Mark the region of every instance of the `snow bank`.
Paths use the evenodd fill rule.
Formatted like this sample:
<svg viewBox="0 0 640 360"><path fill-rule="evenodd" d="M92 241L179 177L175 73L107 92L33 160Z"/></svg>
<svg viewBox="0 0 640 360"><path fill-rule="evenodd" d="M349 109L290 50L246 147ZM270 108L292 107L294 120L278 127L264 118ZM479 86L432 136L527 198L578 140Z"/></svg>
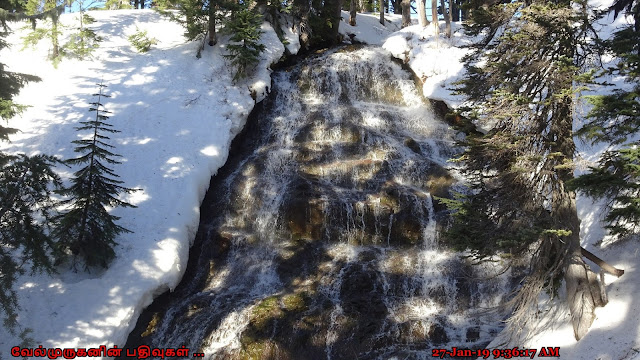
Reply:
<svg viewBox="0 0 640 360"><path fill-rule="evenodd" d="M356 18L356 26L350 26L348 22L350 17L348 11L342 11L342 20L339 25L339 33L343 35L346 41L351 40L357 42L373 45L382 45L388 36L401 29L401 15L393 14L385 14L385 25L380 24L379 19L379 13L357 13Z"/></svg>
<svg viewBox="0 0 640 360"><path fill-rule="evenodd" d="M200 42L184 43L182 28L150 10L91 11L97 22L89 26L105 39L91 60L81 61L64 59L56 71L45 58L50 45L44 40L38 49L20 52L21 38L27 31L17 31L7 39L14 48L2 51L2 58L9 70L39 75L43 82L28 84L16 99L18 103L32 106L19 118L11 120L10 125L20 129L10 144L2 143L2 151L52 154L64 158L75 157L71 141L81 136L73 128L88 117L88 104L101 81L108 86L106 92L112 96L104 101L106 108L113 112L110 122L121 132L110 137L124 163L114 167L126 186L142 189L122 198L136 205L138 209L113 209L112 214L123 217L118 223L134 232L117 237L116 259L105 272L92 274L76 273L63 269L59 275L23 276L16 281L21 308L19 319L21 324L32 329L36 346L69 348L123 345L139 314L158 294L177 285L185 271L190 243L194 238L199 223L199 206L207 189L210 178L226 161L231 140L242 128L255 103L265 97L270 87L270 65L282 56L284 49L270 25L265 22L261 41L267 48L254 76L237 84L232 84L232 71L224 58L226 38L222 38L216 47L205 46L201 60L194 57ZM139 28L160 41L147 53L139 55L126 39ZM0 358L9 357L11 347L19 343L3 327L0 331ZM60 21L74 28L77 14L64 14ZM66 179L75 169L59 168Z"/></svg>
<svg viewBox="0 0 640 360"><path fill-rule="evenodd" d="M391 35L382 46L394 56L408 64L423 83L423 95L431 99L445 101L449 106L458 107L463 101L463 97L452 95L452 90L455 86L454 83L462 78L464 74L462 59L470 50L463 47L473 43L474 39L465 36L462 27L459 23L452 23L452 38L447 38L441 34L444 32L444 22L440 22L440 37L434 37L434 26L432 25L423 28L419 25L409 26Z"/></svg>

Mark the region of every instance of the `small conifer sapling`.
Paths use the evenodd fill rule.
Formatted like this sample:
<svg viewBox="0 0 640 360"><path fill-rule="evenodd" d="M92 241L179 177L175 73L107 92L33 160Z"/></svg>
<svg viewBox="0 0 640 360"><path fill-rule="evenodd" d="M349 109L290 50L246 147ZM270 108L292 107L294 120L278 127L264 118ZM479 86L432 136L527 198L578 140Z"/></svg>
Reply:
<svg viewBox="0 0 640 360"><path fill-rule="evenodd" d="M236 67L236 72L234 76L234 81L247 77L249 70L258 63L260 53L266 49L264 45L259 43L259 39L263 33L260 28L263 20L261 14L254 8L250 8L249 4L247 2L237 5L226 24L225 28L225 32L230 33L232 43L227 46L229 53L225 57L231 60L231 64Z"/></svg>
<svg viewBox="0 0 640 360"><path fill-rule="evenodd" d="M106 268L115 255L114 249L116 235L130 231L116 223L119 217L109 214L107 207L136 207L117 198L119 194L132 192L137 190L122 186L117 174L108 166L122 163L115 158L121 156L109 151L114 147L106 142L111 139L104 134L120 132L107 123L109 113L101 102L103 97L110 97L102 92L106 85L99 84L99 91L96 95L98 100L91 103L90 111L95 113L95 120L85 121L75 130L82 131L90 130L91 134L88 138L72 141L76 146L74 150L82 156L64 161L68 165L85 165L74 173L71 186L57 192L68 198L62 201L68 210L57 217L54 235L58 241L58 247L62 256L72 254L74 262L78 256L83 260L86 269L98 265Z"/></svg>

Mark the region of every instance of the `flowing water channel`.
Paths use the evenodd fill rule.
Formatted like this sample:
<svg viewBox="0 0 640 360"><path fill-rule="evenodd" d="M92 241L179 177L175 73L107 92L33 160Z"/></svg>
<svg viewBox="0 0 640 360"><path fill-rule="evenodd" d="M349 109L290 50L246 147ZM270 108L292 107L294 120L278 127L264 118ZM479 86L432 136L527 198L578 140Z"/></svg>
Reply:
<svg viewBox="0 0 640 360"><path fill-rule="evenodd" d="M227 164L214 179L202 207L200 227L191 251L187 273L177 289L158 298L142 315L126 346L148 345L162 348L183 346L206 353L206 359L430 359L434 347L480 348L500 330L500 314L483 311L500 303L508 285L506 280L477 281L483 272L439 245L437 233L446 217L433 196L449 196L457 181L446 160L457 152L453 146L457 133L439 119L416 91L412 76L391 60L387 52L371 47L335 49L306 59L294 66L274 72L272 93L251 113L246 130L235 143Z"/></svg>

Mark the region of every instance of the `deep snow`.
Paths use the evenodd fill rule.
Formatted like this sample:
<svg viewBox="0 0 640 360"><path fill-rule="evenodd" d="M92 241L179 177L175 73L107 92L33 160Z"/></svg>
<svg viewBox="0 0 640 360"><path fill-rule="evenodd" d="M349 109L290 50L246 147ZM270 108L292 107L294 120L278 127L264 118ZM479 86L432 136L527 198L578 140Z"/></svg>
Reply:
<svg viewBox="0 0 640 360"><path fill-rule="evenodd" d="M57 275L22 276L17 283L21 307L20 324L32 329L36 347L87 347L123 345L141 310L152 301L153 296L176 286L186 266L189 245L198 226L199 206L211 177L225 162L233 136L239 132L255 102L251 97L252 90L259 100L267 93L270 83L268 65L280 58L285 49L269 25L265 24L262 40L267 47L257 73L252 78L233 85L231 72L224 58L224 38L214 48L206 47L200 60L194 57L199 42L185 43L182 37L183 29L149 10L91 12L98 22L91 25L105 39L91 61L64 60L56 70L45 60L48 44L36 50L19 51L22 31L17 31L7 40L15 47L1 51L2 60L10 70L42 76L43 82L28 84L16 100L31 107L22 116L11 121L10 125L23 131L12 137L12 143L0 145L4 151L54 154L66 159L73 156L71 141L79 136L72 128L88 116L88 105L99 81L103 81L112 97L104 103L113 114L110 120L120 132L111 138L124 163L114 168L127 186L143 189L123 198L139 207L135 209L114 209L113 214L123 217L120 224L134 231L118 238L117 257L106 272L90 274L63 271ZM597 310L597 318L588 335L578 343L574 340L566 309L558 307L552 325L541 320L542 330L533 340L517 345L523 348L539 348L543 346L561 346L560 356L571 359L640 359L640 302L635 295L640 288L640 280L635 273L639 260L635 243L595 245L603 236L598 207L582 197L579 202L582 225L583 245L626 273L619 279L607 277L610 304ZM399 16L390 15L391 23L381 28L376 14L359 14L356 28L341 22L340 32L358 41L379 44L407 63L424 82L423 92L425 96L444 100L452 106L459 106L464 100L450 94L448 88L464 74L461 59L467 50L458 47L471 42L455 23L453 39L434 38L431 27L424 29L414 26L398 31ZM159 40L148 54L137 54L126 39L137 26ZM0 357L9 356L9 349L19 341L0 328ZM601 150L582 146L579 154L586 161L593 161ZM61 21L70 24L78 14L64 14ZM293 54L298 50L293 37L288 48ZM67 178L74 170L59 168Z"/></svg>

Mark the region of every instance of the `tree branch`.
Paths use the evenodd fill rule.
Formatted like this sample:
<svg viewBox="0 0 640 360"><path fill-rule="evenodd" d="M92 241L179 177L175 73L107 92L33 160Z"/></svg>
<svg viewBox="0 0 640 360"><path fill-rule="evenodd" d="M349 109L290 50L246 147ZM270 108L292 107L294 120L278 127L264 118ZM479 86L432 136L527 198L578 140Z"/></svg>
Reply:
<svg viewBox="0 0 640 360"><path fill-rule="evenodd" d="M617 269L587 250L581 246L581 255L590 260L600 267L604 271L618 277L622 276L624 274L624 270L620 269Z"/></svg>

